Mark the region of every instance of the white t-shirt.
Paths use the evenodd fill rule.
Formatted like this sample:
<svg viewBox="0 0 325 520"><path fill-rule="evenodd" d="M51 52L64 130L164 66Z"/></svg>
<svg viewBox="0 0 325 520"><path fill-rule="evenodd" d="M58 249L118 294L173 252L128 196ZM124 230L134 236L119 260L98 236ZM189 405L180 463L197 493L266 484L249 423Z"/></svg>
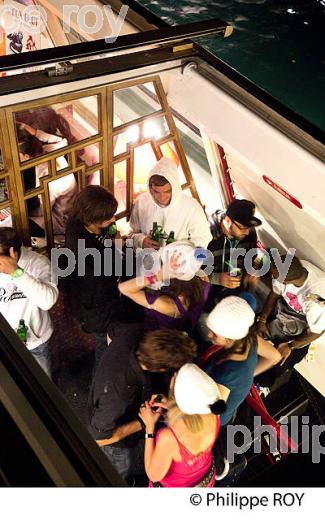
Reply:
<svg viewBox="0 0 325 520"><path fill-rule="evenodd" d="M284 284L279 282L275 279L272 280L272 286L273 292L282 296L290 308L291 307L295 312L306 316L307 322L312 333L322 333L325 329L325 305L320 302L317 302L316 298L312 298L311 295L317 295L325 299L325 273L312 264L306 261L301 261L302 264L308 272L308 276L304 283L300 288L292 284Z"/></svg>
<svg viewBox="0 0 325 520"><path fill-rule="evenodd" d="M54 305L58 298L58 289L52 278L52 274L50 261L44 256L32 251L25 247L22 247L18 265L24 269L24 273L18 278L14 279L9 275L0 272L0 311L14 330L18 328L20 319L24 319L25 323L28 328L27 347L30 351L48 341L52 334L53 328L50 316L48 311Z"/></svg>

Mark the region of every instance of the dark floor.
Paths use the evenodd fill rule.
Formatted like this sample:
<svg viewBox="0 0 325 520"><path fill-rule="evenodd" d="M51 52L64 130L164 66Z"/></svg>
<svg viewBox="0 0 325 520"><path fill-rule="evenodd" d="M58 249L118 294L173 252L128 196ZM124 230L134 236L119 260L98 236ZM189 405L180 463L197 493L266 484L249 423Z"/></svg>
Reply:
<svg viewBox="0 0 325 520"><path fill-rule="evenodd" d="M64 291L60 290L59 300L51 312L52 319L54 324L54 332L51 342L51 356L53 375L53 380L60 389L73 410L80 420L85 424L86 422L86 415L88 394L90 385L94 360L94 356L95 340L93 335L82 332L78 321L73 318L66 308Z"/></svg>

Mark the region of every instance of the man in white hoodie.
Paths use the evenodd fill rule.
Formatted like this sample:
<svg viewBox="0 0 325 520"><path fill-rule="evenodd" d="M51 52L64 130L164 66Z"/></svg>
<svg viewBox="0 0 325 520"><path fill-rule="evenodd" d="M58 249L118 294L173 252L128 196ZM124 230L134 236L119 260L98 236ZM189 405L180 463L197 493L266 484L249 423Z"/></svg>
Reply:
<svg viewBox="0 0 325 520"><path fill-rule="evenodd" d="M27 337L26 346L50 378L51 375L48 345L53 331L52 323L48 311L56 302L58 298L58 289L51 279L51 268L49 260L44 256L32 251L24 246L14 230L8 227L1 227L0 232L0 311L13 329L17 331L20 320L24 320L27 330Z"/></svg>
<svg viewBox="0 0 325 520"><path fill-rule="evenodd" d="M159 244L151 239L150 234L154 222L161 226L168 236L172 230L176 240L190 240L198 247L206 248L212 238L208 222L202 207L195 199L183 193L178 178L177 165L169 158L161 158L149 173L148 182L148 192L141 194L136 200L131 214L130 223L132 230L131 236L133 239L135 248L152 248L159 249Z"/></svg>

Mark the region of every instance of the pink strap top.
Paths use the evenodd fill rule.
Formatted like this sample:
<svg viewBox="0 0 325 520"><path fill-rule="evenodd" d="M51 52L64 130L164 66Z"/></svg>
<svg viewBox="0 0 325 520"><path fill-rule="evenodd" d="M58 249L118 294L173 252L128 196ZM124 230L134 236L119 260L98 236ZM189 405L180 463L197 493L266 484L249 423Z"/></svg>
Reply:
<svg viewBox="0 0 325 520"><path fill-rule="evenodd" d="M179 447L181 457L181 461L172 461L171 465L166 475L160 482L163 487L193 487L207 474L211 466L212 460L212 448L218 436L220 427L220 421L219 416L216 416L216 426L214 439L209 447L201 453L195 455L192 453L180 442L172 428L168 428L174 436ZM213 477L211 484L213 487L214 479ZM157 442L158 442L159 431L158 431Z"/></svg>

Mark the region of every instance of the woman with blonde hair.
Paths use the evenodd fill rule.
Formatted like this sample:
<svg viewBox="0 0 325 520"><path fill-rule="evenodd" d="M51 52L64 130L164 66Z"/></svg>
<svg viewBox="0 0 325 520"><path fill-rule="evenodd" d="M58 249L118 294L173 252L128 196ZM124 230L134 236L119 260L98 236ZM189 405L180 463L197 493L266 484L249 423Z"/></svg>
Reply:
<svg viewBox="0 0 325 520"><path fill-rule="evenodd" d="M145 469L150 481L149 487L213 487L215 480L216 473L212 450L218 435L220 424L218 413L223 409L224 405L218 385L196 365L189 363L182 367L172 381L169 398L158 402L157 396L153 396L150 402L144 403L140 409L139 415L146 427L145 442ZM167 409L167 427L160 429L156 438L155 427L163 408ZM152 410L158 405L158 410Z"/></svg>

